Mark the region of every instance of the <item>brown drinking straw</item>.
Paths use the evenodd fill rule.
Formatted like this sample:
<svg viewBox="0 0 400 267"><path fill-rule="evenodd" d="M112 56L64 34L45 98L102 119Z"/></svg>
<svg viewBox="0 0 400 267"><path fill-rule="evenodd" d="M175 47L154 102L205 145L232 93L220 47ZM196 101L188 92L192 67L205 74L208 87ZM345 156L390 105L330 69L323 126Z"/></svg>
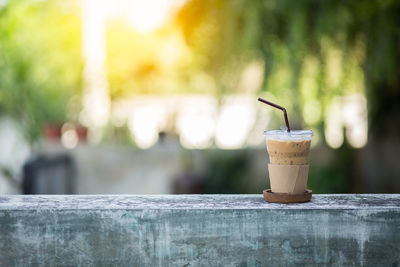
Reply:
<svg viewBox="0 0 400 267"><path fill-rule="evenodd" d="M287 128L287 132L290 132L290 128L288 118L286 109L283 107L268 101L261 98L258 98L258 102L259 101L263 103L267 104L283 111L284 119L285 119L285 123Z"/></svg>

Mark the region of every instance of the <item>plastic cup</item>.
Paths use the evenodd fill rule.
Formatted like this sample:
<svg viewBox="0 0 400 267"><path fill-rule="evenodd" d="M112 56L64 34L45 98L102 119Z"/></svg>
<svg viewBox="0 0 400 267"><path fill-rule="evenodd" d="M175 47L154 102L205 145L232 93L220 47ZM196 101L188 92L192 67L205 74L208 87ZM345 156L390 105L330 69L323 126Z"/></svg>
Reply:
<svg viewBox="0 0 400 267"><path fill-rule="evenodd" d="M273 130L264 132L268 154L269 154L270 162L268 166L269 175L271 187L271 191L277 193L300 194L305 193L307 186L308 174L309 166L307 158L310 150L311 139L313 135L313 132L309 130L296 130L289 132L282 130Z"/></svg>

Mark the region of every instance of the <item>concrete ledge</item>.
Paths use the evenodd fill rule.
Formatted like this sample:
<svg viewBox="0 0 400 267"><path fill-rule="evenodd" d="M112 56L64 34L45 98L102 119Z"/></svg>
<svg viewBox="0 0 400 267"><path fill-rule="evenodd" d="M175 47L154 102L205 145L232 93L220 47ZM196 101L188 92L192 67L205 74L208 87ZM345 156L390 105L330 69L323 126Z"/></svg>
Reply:
<svg viewBox="0 0 400 267"><path fill-rule="evenodd" d="M314 195L311 203L285 205L266 203L261 195L114 195L99 195L83 196L77 195L41 196L0 196L0 263L5 266L48 265L93 265L180 266L205 265L232 266L311 265L396 266L400 264L400 195Z"/></svg>

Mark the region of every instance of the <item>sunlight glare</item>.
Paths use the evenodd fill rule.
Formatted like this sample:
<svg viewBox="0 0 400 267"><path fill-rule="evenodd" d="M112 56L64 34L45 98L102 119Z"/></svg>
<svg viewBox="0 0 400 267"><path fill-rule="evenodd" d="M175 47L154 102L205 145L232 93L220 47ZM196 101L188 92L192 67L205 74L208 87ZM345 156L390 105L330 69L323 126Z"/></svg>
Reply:
<svg viewBox="0 0 400 267"><path fill-rule="evenodd" d="M335 99L330 107L329 106L327 117L326 119L325 134L326 141L329 146L333 148L338 148L343 144L344 140L343 132L342 115L341 107L339 99Z"/></svg>
<svg viewBox="0 0 400 267"><path fill-rule="evenodd" d="M163 111L156 106L150 105L146 105L144 106L139 106L135 108L128 121L128 127L131 133L132 137L136 143L139 148L145 149L150 147L156 143L158 139L159 130L159 126L163 117Z"/></svg>
<svg viewBox="0 0 400 267"><path fill-rule="evenodd" d="M344 127L346 130L346 138L350 145L355 148L360 148L366 145L368 140L368 130L367 107L367 101L364 95L360 93L356 93L335 99L328 110L326 121L325 133L327 144L333 148L338 148L342 145L344 140L343 131Z"/></svg>
<svg viewBox="0 0 400 267"><path fill-rule="evenodd" d="M75 127L72 123L66 123L62 126L61 133L62 133L61 137L61 141L64 147L71 149L75 148L78 144L79 140Z"/></svg>
<svg viewBox="0 0 400 267"><path fill-rule="evenodd" d="M177 117L176 126L180 136L180 141L183 147L187 148L204 149L210 147L212 144L215 131L215 125L216 101L207 97L195 97L193 96L186 100Z"/></svg>
<svg viewBox="0 0 400 267"><path fill-rule="evenodd" d="M368 137L368 130L367 107L367 101L364 95L360 94L354 94L346 97L344 102L343 109L343 121L346 128L346 137L352 147L356 148L360 148L366 145Z"/></svg>
<svg viewBox="0 0 400 267"><path fill-rule="evenodd" d="M160 27L164 23L168 16L171 8L172 1L162 0L148 0L146 1L136 0L131 2L131 10L129 20L132 27L142 33L146 33L154 30Z"/></svg>
<svg viewBox="0 0 400 267"><path fill-rule="evenodd" d="M238 97L235 99L228 99L227 103L221 109L220 114L218 120L215 138L217 146L224 149L236 149L241 147L244 145L250 130L253 127L255 120L256 111L254 107L254 103L250 102L244 97ZM228 101L233 100L235 101Z"/></svg>

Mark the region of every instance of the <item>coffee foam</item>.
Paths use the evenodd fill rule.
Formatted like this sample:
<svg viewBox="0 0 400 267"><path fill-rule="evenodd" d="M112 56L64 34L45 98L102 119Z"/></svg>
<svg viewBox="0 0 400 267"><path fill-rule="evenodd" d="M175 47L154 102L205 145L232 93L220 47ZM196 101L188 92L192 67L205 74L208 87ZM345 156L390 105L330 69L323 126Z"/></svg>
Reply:
<svg viewBox="0 0 400 267"><path fill-rule="evenodd" d="M292 141L310 140L313 135L313 131L309 130L296 130L288 132L285 130L273 130L269 131L265 131L264 133L266 140L290 141Z"/></svg>

